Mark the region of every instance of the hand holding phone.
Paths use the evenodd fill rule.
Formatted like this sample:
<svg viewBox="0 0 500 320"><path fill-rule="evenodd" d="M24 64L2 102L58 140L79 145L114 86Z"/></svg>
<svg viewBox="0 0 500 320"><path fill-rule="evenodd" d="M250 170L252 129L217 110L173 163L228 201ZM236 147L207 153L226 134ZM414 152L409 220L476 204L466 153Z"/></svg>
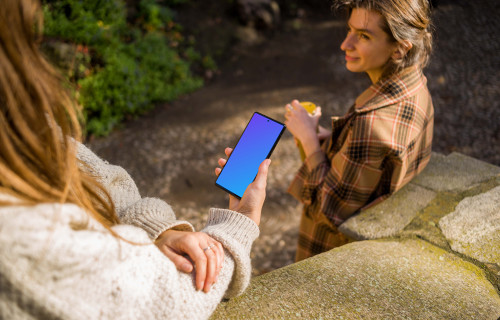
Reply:
<svg viewBox="0 0 500 320"><path fill-rule="evenodd" d="M262 207L265 200L268 168L270 164L270 160L266 160L271 154L285 129L285 125L262 114L255 112L247 125L234 149L226 148L225 152L229 160L219 159L220 168L215 169L217 177L215 184L230 194L230 200L229 209L239 212L249 217L259 226Z"/></svg>
<svg viewBox="0 0 500 320"><path fill-rule="evenodd" d="M261 212L266 195L267 175L269 166L271 161L270 159L265 159L259 167L258 173L254 181L246 189L241 200L230 194L229 209L240 213L250 218L259 226L260 222ZM215 172L217 176L220 174L221 170L226 164L226 159L220 158L218 162L221 168L216 168ZM229 148L225 148L226 157L229 157L233 149Z"/></svg>
<svg viewBox="0 0 500 320"><path fill-rule="evenodd" d="M260 113L255 112L252 116L231 154L220 173L215 183L219 187L236 197L240 199L249 185L253 182L257 174L259 167L264 160L270 156L285 129L285 125Z"/></svg>

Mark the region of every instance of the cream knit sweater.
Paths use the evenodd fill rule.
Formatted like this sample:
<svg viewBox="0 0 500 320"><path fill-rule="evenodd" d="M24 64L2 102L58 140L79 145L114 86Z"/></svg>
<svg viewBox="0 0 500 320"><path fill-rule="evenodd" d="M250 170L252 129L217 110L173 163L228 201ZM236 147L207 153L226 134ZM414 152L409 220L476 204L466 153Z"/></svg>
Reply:
<svg viewBox="0 0 500 320"><path fill-rule="evenodd" d="M79 145L78 157L88 165L88 169L97 174L111 195L123 224L112 227L118 234L128 240L149 244L145 245L132 245L113 236L82 209L73 204L42 204L30 207L16 206L0 207L0 319L207 319L223 297L232 297L242 292L249 283L251 267L249 255L252 244L260 231L252 220L234 211L211 208L206 226L202 231L221 242L225 249L225 261L218 280L207 294L196 290L193 283L194 275L178 272L174 264L160 252L152 242L163 231L172 228L180 230L193 230L192 226L186 222L177 220L170 206L161 200L152 198L141 198L134 182L124 169L104 162L83 145ZM82 230L74 227L88 220L88 227Z"/></svg>

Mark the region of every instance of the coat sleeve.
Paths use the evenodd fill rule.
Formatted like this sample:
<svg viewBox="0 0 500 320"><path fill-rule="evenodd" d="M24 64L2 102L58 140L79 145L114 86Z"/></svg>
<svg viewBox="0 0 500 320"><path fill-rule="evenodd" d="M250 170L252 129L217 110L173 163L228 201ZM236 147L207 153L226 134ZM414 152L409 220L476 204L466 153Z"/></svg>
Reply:
<svg viewBox="0 0 500 320"><path fill-rule="evenodd" d="M376 142L372 130L365 130L370 127L370 120L361 117L354 120L339 150L334 153L328 150L320 151L308 157L291 185L289 192L307 206L313 206L319 209L329 220L337 226L355 213L369 202L372 195L379 185L383 175L383 166L386 155L386 145Z"/></svg>

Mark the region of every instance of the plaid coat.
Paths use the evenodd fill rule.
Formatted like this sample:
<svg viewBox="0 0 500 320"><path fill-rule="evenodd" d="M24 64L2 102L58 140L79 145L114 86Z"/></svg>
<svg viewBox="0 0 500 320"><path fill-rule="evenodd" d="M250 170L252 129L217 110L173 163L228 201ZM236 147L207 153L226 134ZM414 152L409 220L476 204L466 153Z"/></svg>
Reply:
<svg viewBox="0 0 500 320"><path fill-rule="evenodd" d="M309 156L299 170L288 191L297 199L304 204L296 259L300 260L328 250L351 241L337 230L337 226L359 211L382 201L398 190L424 169L430 159L434 114L432 100L426 85L426 78L418 67L410 67L391 77L372 85L356 99L355 103L343 117L332 117L332 135L322 143L321 150Z"/></svg>

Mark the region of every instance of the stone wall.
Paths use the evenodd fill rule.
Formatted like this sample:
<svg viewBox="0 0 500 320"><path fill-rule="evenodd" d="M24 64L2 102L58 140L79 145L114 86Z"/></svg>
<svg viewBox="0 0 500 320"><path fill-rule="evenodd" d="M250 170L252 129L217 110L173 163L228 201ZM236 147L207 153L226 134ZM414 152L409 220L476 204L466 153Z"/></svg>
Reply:
<svg viewBox="0 0 500 320"><path fill-rule="evenodd" d="M493 319L500 319L500 168L457 153L446 156L434 153L428 166L418 177L383 203L366 210L348 220L341 226L341 230L357 241L305 260L254 278L244 294L221 304L211 319Z"/></svg>

